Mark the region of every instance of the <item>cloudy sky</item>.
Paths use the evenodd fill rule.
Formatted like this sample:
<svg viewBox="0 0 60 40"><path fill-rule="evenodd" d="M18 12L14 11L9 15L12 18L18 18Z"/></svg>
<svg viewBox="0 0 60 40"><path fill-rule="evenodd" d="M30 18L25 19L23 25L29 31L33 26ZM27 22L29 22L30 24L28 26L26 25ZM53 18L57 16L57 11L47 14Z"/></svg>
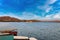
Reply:
<svg viewBox="0 0 60 40"><path fill-rule="evenodd" d="M36 20L45 19L60 19L60 0L0 0L0 16L10 16L15 17L21 19L28 19L26 20L31 19L38 19Z"/></svg>

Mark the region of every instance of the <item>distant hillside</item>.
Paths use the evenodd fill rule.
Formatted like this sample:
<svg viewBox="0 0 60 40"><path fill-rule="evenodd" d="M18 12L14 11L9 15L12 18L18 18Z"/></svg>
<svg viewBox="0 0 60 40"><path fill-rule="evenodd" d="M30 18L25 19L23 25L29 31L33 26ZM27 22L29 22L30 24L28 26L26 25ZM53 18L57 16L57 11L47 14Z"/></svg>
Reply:
<svg viewBox="0 0 60 40"><path fill-rule="evenodd" d="M7 16L3 16L1 17L0 18L0 22L20 22L22 20L12 17Z"/></svg>
<svg viewBox="0 0 60 40"><path fill-rule="evenodd" d="M40 22L37 20L20 20L20 19L8 16L1 16L0 18L0 22Z"/></svg>
<svg viewBox="0 0 60 40"><path fill-rule="evenodd" d="M60 20L23 20L16 18L8 16L0 16L0 22L60 22Z"/></svg>

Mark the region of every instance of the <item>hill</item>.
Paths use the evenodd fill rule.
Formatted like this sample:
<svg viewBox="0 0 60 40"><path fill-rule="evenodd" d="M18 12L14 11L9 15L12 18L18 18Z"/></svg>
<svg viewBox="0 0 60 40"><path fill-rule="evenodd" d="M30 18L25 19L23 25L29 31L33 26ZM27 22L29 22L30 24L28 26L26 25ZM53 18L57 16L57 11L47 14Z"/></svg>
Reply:
<svg viewBox="0 0 60 40"><path fill-rule="evenodd" d="M13 17L7 16L3 16L1 17L0 18L0 22L20 22L21 20Z"/></svg>
<svg viewBox="0 0 60 40"><path fill-rule="evenodd" d="M0 16L0 22L60 22L60 20L23 20L16 18L8 16Z"/></svg>
<svg viewBox="0 0 60 40"><path fill-rule="evenodd" d="M20 19L8 16L1 16L0 18L0 22L40 22L37 20L20 20Z"/></svg>

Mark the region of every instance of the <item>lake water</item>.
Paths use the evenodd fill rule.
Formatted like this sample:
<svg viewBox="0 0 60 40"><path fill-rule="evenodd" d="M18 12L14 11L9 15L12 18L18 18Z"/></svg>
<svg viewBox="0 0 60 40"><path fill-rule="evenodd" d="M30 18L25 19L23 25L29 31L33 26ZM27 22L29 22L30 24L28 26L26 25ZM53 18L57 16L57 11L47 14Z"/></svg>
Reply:
<svg viewBox="0 0 60 40"><path fill-rule="evenodd" d="M34 38L37 38L39 40L60 40L60 23L52 22L31 22L33 23L25 22L0 22L0 30L10 29L15 28L19 29L16 31L18 31L18 35L21 36L36 37Z"/></svg>

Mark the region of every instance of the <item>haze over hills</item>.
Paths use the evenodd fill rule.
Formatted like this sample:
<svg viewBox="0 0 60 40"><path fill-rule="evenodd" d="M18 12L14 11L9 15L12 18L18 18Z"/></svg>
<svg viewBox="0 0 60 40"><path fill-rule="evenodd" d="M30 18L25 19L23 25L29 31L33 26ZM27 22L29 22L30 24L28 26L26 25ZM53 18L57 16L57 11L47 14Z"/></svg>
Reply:
<svg viewBox="0 0 60 40"><path fill-rule="evenodd" d="M37 20L23 20L16 18L8 16L0 16L0 22L40 22Z"/></svg>
<svg viewBox="0 0 60 40"><path fill-rule="evenodd" d="M23 20L16 18L8 16L0 16L0 22L60 22L60 20Z"/></svg>

